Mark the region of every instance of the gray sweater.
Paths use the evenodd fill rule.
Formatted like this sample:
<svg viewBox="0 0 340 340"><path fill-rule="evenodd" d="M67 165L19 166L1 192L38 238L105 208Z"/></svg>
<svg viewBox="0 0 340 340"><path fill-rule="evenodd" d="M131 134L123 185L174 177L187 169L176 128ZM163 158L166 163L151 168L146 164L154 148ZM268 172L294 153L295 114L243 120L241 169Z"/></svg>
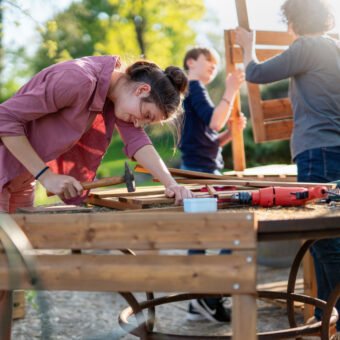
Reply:
<svg viewBox="0 0 340 340"><path fill-rule="evenodd" d="M250 82L264 84L291 77L290 94L294 116L294 127L291 140L291 151L293 160L300 153L309 149L334 146L340 146L340 49L337 45L337 41L325 36L317 36L313 37L300 37L283 53L262 63L250 62L246 70L246 79Z"/></svg>

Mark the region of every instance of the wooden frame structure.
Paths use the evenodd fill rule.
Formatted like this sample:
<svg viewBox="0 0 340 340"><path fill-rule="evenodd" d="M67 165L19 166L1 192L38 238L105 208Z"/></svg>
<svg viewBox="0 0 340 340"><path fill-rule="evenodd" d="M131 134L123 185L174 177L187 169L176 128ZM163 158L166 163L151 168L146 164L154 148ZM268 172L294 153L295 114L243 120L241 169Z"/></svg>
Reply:
<svg viewBox="0 0 340 340"><path fill-rule="evenodd" d="M260 85L247 82L249 107L251 116L255 142L257 143L269 141L290 139L293 123L293 116L289 98L285 98L266 100L261 100ZM258 59L262 61L282 53L287 46L292 42L291 36L285 32L263 31L257 31L256 38L256 48ZM238 45L235 45L235 34L234 30L227 30L225 33L225 39L227 66L230 70L236 68L236 64L243 64L243 57L241 49ZM259 47L271 45L265 49Z"/></svg>
<svg viewBox="0 0 340 340"><path fill-rule="evenodd" d="M58 214L53 216L40 214L22 215L0 215L0 239L5 247L0 253L0 339L9 340L11 331L10 317L12 308L10 298L4 299L4 292L20 288L25 289L95 291L119 291L125 299L130 292L174 292L185 291L190 293L219 294L231 294L233 298L233 340L256 340L256 222L252 213L246 212L231 214L227 212L187 214L182 212L172 213L163 213L160 218L154 213L133 213ZM228 248L233 250L232 254L226 256L214 255L178 255L159 253L133 256L125 255L116 252L82 253L78 250L117 250L131 248L135 250L212 249ZM144 334L143 339L147 339L148 327L145 320L140 322L142 315L136 315L139 325L138 329ZM17 242L9 242L10 231L14 235ZM61 254L52 251L66 249L71 251ZM22 261L13 261L16 251ZM247 327L243 326L243 318L247 318ZM9 316L5 322L3 316ZM34 272L34 277L27 275ZM79 251L72 252L73 248ZM44 248L47 252L41 252Z"/></svg>
<svg viewBox="0 0 340 340"><path fill-rule="evenodd" d="M259 85L247 82L249 108L251 116L255 143L278 140L289 140L290 138L293 126L293 117L290 100L289 98L284 98L268 100L262 100ZM293 38L288 32L264 31L256 31L256 54L259 60L263 61L281 53L293 42ZM233 71L237 64L243 64L243 59L242 52L239 46L235 46L235 35L233 30L227 30L224 37L225 39L226 63L228 72ZM235 0L239 25L244 28L250 30L246 0ZM236 137L234 144L236 144L235 151L242 152L242 145ZM238 101L235 105L240 112L240 109ZM330 35L335 38L340 37L336 34Z"/></svg>

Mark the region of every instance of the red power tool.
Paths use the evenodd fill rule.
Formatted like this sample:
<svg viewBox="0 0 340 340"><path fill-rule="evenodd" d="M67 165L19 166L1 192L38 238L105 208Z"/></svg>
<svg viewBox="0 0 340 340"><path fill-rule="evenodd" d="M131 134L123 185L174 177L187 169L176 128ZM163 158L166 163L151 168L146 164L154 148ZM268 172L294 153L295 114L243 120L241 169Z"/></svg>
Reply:
<svg viewBox="0 0 340 340"><path fill-rule="evenodd" d="M244 204L258 205L262 207L283 206L298 206L306 204L310 200L325 198L327 195L327 188L323 186L317 186L309 188L299 187L269 187L250 192L243 191L233 194L231 198L231 201L239 203Z"/></svg>

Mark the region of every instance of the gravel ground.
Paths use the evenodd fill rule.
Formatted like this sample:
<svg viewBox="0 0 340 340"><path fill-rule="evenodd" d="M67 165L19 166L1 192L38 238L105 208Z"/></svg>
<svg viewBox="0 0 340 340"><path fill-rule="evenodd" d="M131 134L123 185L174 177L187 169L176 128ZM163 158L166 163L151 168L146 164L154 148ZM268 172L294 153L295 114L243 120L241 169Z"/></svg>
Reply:
<svg viewBox="0 0 340 340"><path fill-rule="evenodd" d="M48 304L49 323L53 326L49 330L51 339L56 339L113 340L120 339L125 340L136 339L136 337L125 334L118 324L117 319L119 312L127 306L125 302L117 293L81 292L44 292L40 294ZM158 320L156 326L157 331L169 332L174 331L180 334L205 335L222 335L230 332L230 324L215 324L208 322L194 322L186 320L186 314L187 302L180 302L158 307L157 312ZM13 340L24 340L43 339L41 321L37 308L32 302L27 302L25 319L14 321L12 336ZM262 301L258 301L258 330L265 331L288 327L284 308ZM285 280L288 275L288 269L275 269L263 266L258 266L258 279L259 283ZM298 315L298 320L302 323L302 315ZM144 294L138 294L139 298L144 299ZM313 336L307 339L318 339Z"/></svg>

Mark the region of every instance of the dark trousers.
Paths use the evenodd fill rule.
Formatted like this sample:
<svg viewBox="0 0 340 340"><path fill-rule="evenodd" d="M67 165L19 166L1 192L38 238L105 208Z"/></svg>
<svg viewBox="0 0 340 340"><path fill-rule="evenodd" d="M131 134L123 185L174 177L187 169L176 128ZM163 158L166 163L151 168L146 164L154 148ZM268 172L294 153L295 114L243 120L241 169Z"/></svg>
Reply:
<svg viewBox="0 0 340 340"><path fill-rule="evenodd" d="M330 182L340 179L340 146L336 147L326 147L308 150L298 155L295 159L298 170L298 182ZM340 238L333 238L320 240L314 243L310 250L313 257L315 268L318 290L317 288L318 299L327 300L331 292L340 281ZM315 307L315 316L319 321L322 316L322 310ZM340 299L338 299L336 306L337 310L340 316ZM340 331L340 320L337 321L337 331Z"/></svg>

